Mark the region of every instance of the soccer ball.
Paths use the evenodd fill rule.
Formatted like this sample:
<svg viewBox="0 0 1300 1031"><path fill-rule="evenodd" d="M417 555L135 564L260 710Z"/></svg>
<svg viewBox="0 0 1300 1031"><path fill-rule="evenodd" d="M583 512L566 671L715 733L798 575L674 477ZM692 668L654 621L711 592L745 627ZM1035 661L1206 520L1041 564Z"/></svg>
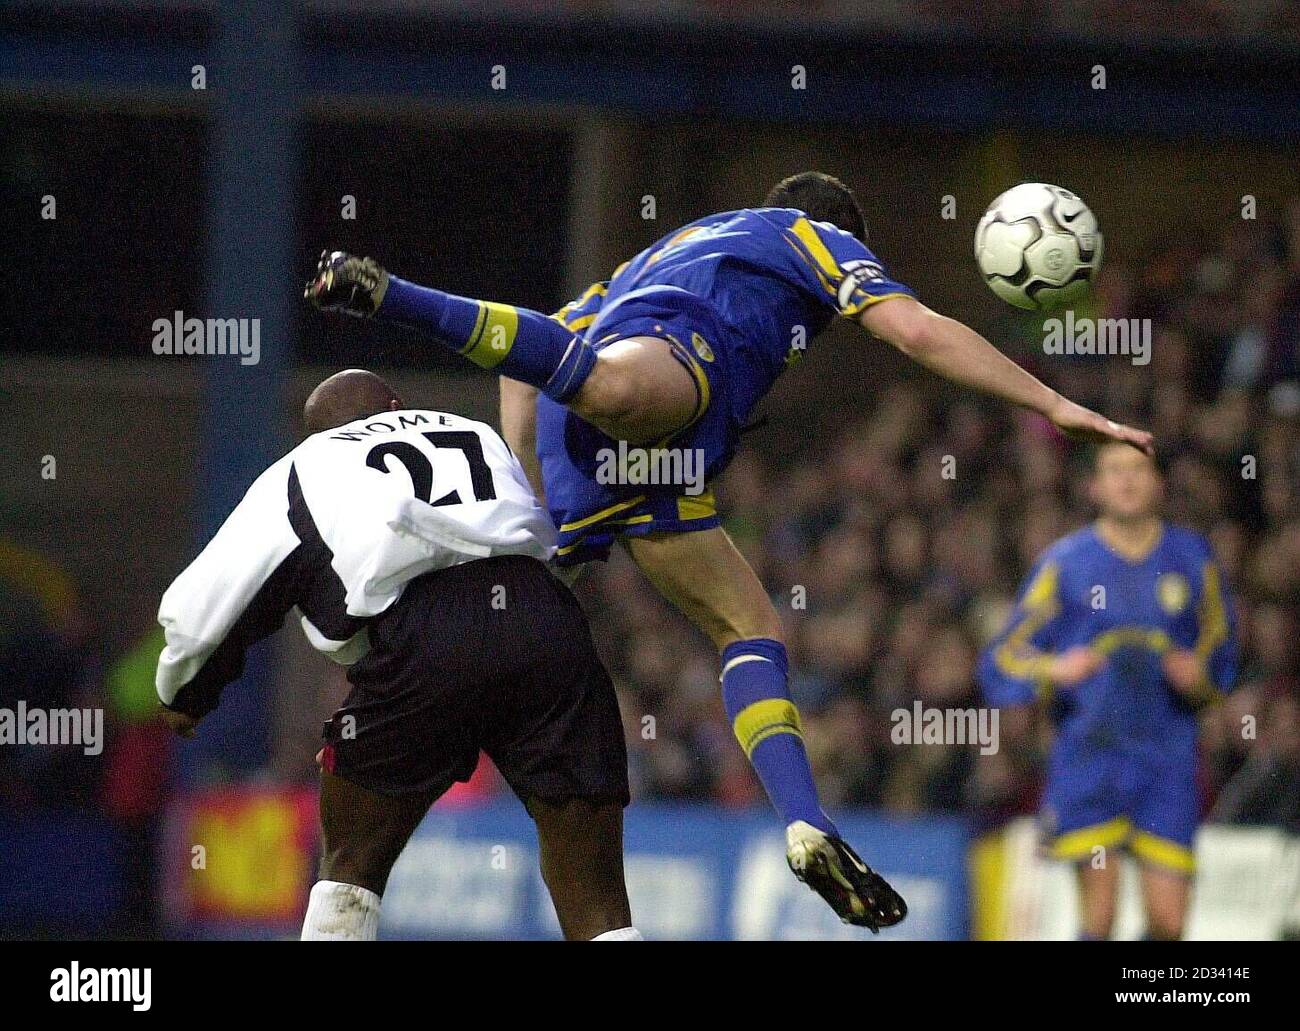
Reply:
<svg viewBox="0 0 1300 1031"><path fill-rule="evenodd" d="M997 196L978 224L975 235L975 258L986 283L1000 298L1017 307L1030 310L1049 309L1073 303L1086 293L1102 262L1103 240L1095 216L1080 198L1064 188L1042 183L1023 183Z"/></svg>

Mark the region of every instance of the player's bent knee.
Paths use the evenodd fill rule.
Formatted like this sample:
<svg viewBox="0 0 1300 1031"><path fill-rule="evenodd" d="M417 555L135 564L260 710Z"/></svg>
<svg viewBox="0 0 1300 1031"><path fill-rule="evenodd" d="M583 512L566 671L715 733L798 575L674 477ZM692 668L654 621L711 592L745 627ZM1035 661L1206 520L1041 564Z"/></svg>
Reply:
<svg viewBox="0 0 1300 1031"><path fill-rule="evenodd" d="M643 402L631 368L626 365L607 360L599 360L580 397L583 413L611 423L628 423L634 420L641 409Z"/></svg>

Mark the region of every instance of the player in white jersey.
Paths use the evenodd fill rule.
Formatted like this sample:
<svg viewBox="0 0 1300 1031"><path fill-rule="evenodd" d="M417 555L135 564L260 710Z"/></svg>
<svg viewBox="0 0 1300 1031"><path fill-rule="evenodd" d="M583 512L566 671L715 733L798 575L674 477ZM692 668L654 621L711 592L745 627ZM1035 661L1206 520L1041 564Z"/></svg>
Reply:
<svg viewBox="0 0 1300 1031"><path fill-rule="evenodd" d="M303 418L311 436L260 476L208 545L164 594L159 614L167 642L158 662L157 687L166 722L186 737L218 703L221 689L241 673L247 648L276 630L295 605L312 645L347 666L352 692L325 726L321 763L322 862L303 928L304 940L366 940L376 936L380 899L393 864L428 808L453 782L467 780L485 750L537 822L541 867L566 938L634 938L622 869L622 810L628 800L625 745L615 695L576 599L543 563L553 554L555 532L512 452L490 426L451 414L407 408L382 378L351 369L325 380L308 399Z"/></svg>

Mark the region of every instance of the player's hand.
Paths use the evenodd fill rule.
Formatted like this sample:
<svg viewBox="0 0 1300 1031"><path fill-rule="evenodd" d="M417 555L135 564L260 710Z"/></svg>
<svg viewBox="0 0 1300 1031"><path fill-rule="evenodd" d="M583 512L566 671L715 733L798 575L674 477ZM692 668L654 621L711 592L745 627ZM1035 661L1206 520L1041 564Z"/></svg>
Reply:
<svg viewBox="0 0 1300 1031"><path fill-rule="evenodd" d="M388 286L389 274L371 258L357 257L340 251L322 252L314 277L305 285L304 296L314 307L324 311L337 311L358 317L371 317L381 305Z"/></svg>
<svg viewBox="0 0 1300 1031"><path fill-rule="evenodd" d="M1105 665L1105 657L1098 652L1085 646L1077 646L1052 657L1048 673L1049 678L1053 683L1063 686L1073 686L1091 677Z"/></svg>
<svg viewBox="0 0 1300 1031"><path fill-rule="evenodd" d="M1047 416L1062 432L1071 437L1093 443L1118 442L1129 444L1148 455L1154 455L1154 439L1150 433L1112 421L1066 398L1061 395Z"/></svg>
<svg viewBox="0 0 1300 1031"><path fill-rule="evenodd" d="M1185 695L1198 696L1202 694L1208 682L1208 674L1205 664L1198 655L1191 651L1183 649L1171 649L1162 656L1163 669L1166 677L1178 692Z"/></svg>
<svg viewBox="0 0 1300 1031"><path fill-rule="evenodd" d="M171 709L160 704L159 713L162 720L175 734L185 738L191 738L195 736L200 719Z"/></svg>

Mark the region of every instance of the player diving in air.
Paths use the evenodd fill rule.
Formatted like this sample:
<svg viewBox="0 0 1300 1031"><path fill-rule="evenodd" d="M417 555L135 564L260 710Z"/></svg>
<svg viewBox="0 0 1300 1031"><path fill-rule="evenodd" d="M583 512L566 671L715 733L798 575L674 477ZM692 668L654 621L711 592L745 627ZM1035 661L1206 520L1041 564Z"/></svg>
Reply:
<svg viewBox="0 0 1300 1031"><path fill-rule="evenodd" d="M553 316L496 302L462 298L393 277L373 260L338 252L324 254L305 295L318 308L400 323L422 330L453 353L501 376L503 435L526 463L560 531L557 561L565 566L605 557L617 538L656 588L709 637L720 652L723 699L736 735L786 827L787 857L793 871L820 894L845 921L876 929L898 923L907 912L903 900L844 843L820 805L789 689L781 620L759 580L721 527L711 493L605 482L596 467L618 443L701 455L708 480L728 465L750 412L801 350L838 313L946 378L1041 413L1069 434L1151 448L1150 435L1109 421L1059 395L1008 359L978 333L923 306L906 287L891 279L868 247L864 216L853 192L831 176L807 171L776 184L761 207L710 215L675 231L631 259Z"/></svg>
<svg viewBox="0 0 1300 1031"><path fill-rule="evenodd" d="M364 370L348 370L323 381L303 409L308 438L261 474L204 550L166 591L158 614L167 636L155 676L165 722L188 737L243 668L246 649L279 628L291 607L299 608L305 633L316 648L347 667L352 690L327 724L321 756L321 878L312 888L302 934L303 940L371 940L376 937L381 897L394 862L431 804L453 784L472 775L481 749L489 754L537 824L541 871L566 939L640 940L631 922L622 864L622 808L628 803L627 760L617 701L578 602L545 564L554 550L555 531L505 443L489 426L451 414L408 408L382 379Z"/></svg>

